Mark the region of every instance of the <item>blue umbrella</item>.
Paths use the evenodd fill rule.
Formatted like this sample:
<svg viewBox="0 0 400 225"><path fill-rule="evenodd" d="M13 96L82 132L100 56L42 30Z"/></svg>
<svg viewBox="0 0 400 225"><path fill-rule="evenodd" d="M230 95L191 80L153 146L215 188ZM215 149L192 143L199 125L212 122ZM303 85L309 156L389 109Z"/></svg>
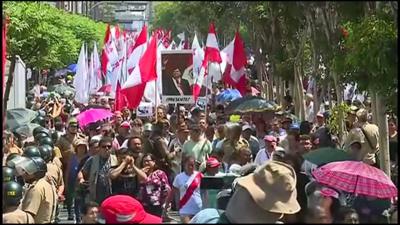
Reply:
<svg viewBox="0 0 400 225"><path fill-rule="evenodd" d="M236 89L226 89L216 97L217 102L221 103L230 102L242 97L242 96L238 90Z"/></svg>
<svg viewBox="0 0 400 225"><path fill-rule="evenodd" d="M67 68L70 72L75 73L76 73L77 65L78 64L72 64L67 67Z"/></svg>

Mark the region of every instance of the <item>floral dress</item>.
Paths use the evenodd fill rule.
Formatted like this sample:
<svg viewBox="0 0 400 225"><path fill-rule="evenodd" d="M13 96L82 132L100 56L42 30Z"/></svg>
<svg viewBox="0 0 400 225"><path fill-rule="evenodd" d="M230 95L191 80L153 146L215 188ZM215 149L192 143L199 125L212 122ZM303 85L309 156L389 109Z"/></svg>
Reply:
<svg viewBox="0 0 400 225"><path fill-rule="evenodd" d="M166 198L171 188L168 181L168 178L165 172L161 170L157 170L153 172L147 177L147 178L140 186L140 197L144 206L160 206L165 203Z"/></svg>

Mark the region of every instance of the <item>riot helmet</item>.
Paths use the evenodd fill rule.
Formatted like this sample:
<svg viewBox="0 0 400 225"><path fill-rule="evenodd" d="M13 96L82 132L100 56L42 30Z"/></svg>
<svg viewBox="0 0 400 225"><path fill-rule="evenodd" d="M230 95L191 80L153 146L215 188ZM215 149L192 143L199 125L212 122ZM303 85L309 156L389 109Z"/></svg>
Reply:
<svg viewBox="0 0 400 225"><path fill-rule="evenodd" d="M48 145L52 147L54 147L54 143L52 138L48 136L46 137L44 137L40 139L39 139L38 143L39 141L39 145Z"/></svg>
<svg viewBox="0 0 400 225"><path fill-rule="evenodd" d="M6 206L19 206L21 200L23 196L23 189L21 185L14 181L11 181L3 183L3 200Z"/></svg>
<svg viewBox="0 0 400 225"><path fill-rule="evenodd" d="M38 147L34 146L29 146L25 148L24 147L24 151L23 156L30 157L28 158L37 157L41 157L40 151L39 151Z"/></svg>
<svg viewBox="0 0 400 225"><path fill-rule="evenodd" d="M48 137L50 133L49 130L43 127L39 126L40 127L36 127L33 131L33 136L35 136L40 133L44 133L48 135Z"/></svg>
<svg viewBox="0 0 400 225"><path fill-rule="evenodd" d="M5 166L3 166L3 183L6 182L12 181L16 181L15 170L12 168Z"/></svg>
<svg viewBox="0 0 400 225"><path fill-rule="evenodd" d="M37 142L41 139L47 137L49 137L49 135L44 133L38 133L38 134L34 136L35 143L36 142Z"/></svg>
<svg viewBox="0 0 400 225"><path fill-rule="evenodd" d="M53 153L53 147L49 145L41 145L43 146L39 146L38 148L40 152L41 156L46 163L50 162L53 158L54 154Z"/></svg>
<svg viewBox="0 0 400 225"><path fill-rule="evenodd" d="M35 180L38 180L42 178L46 175L47 171L47 166L45 161L40 157L32 157L30 158L26 157L22 157L21 163L17 164L16 167L17 174L23 176L25 175L34 176Z"/></svg>

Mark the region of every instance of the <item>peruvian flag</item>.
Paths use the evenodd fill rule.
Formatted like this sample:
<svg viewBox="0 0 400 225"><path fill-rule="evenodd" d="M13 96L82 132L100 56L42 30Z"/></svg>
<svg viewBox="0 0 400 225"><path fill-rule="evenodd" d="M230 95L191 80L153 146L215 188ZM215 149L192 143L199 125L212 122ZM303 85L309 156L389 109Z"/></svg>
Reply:
<svg viewBox="0 0 400 225"><path fill-rule="evenodd" d="M206 45L205 56L204 60L207 62L211 62L220 63L222 62L218 45L217 37L216 36L215 27L213 23L211 23L209 28L209 32L207 38Z"/></svg>
<svg viewBox="0 0 400 225"><path fill-rule="evenodd" d="M5 75L6 57L6 42L7 26L7 22L6 22L3 27L2 32L2 72L3 86L4 88L5 86ZM4 91L5 89L3 88L3 94L4 96Z"/></svg>
<svg viewBox="0 0 400 225"><path fill-rule="evenodd" d="M134 69L132 73L128 76L128 80L123 84L122 89L122 93L127 96L128 104L128 109L134 109L138 107L142 98L144 94L145 88L147 83L153 80L157 80L157 71L156 67L157 57L157 42L156 37L153 37L150 42L149 45L141 59L140 58L138 65Z"/></svg>
<svg viewBox="0 0 400 225"><path fill-rule="evenodd" d="M101 57L101 62L102 66L101 69L103 73L104 76L106 76L109 70L112 71L112 65L113 65L118 62L119 58L115 42L112 40L115 39L115 33L114 31L112 35L110 28L110 25L108 24L104 41L104 45Z"/></svg>
<svg viewBox="0 0 400 225"><path fill-rule="evenodd" d="M236 32L234 40L223 50L223 55L226 55L226 65L224 69L224 74L223 79L225 83L231 85L240 91L243 97L246 92L246 85L247 83L245 73L245 68L247 61L245 51L244 44L240 36L239 32Z"/></svg>
<svg viewBox="0 0 400 225"><path fill-rule="evenodd" d="M121 88L120 81L117 81L116 93L115 97L115 101L114 110L117 111L122 111L123 108L129 105L128 104L128 103L125 95L122 93Z"/></svg>
<svg viewBox="0 0 400 225"><path fill-rule="evenodd" d="M203 82L205 80L206 74L207 76L208 63L213 64L213 63L218 64L222 62L222 61L218 45L217 36L216 38L215 28L213 23L211 23L209 27L209 31L207 39L205 51L201 69L199 74L193 85L193 96L195 101L196 101L200 93ZM198 45L197 37L196 39L197 43L196 44L194 39L192 46L192 49L198 49L199 43Z"/></svg>
<svg viewBox="0 0 400 225"><path fill-rule="evenodd" d="M139 62L140 59L144 53L146 49L147 45L147 27L144 25L134 45L133 46L132 52L129 54L128 52L127 68L128 66L128 74L131 74L134 68Z"/></svg>

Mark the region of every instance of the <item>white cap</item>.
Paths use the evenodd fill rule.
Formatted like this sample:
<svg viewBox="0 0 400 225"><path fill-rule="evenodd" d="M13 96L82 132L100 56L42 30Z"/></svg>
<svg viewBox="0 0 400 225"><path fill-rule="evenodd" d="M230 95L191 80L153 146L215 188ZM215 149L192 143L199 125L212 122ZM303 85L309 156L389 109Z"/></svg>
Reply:
<svg viewBox="0 0 400 225"><path fill-rule="evenodd" d="M253 130L252 126L251 126L247 124L242 127L242 131L244 131L248 129Z"/></svg>

